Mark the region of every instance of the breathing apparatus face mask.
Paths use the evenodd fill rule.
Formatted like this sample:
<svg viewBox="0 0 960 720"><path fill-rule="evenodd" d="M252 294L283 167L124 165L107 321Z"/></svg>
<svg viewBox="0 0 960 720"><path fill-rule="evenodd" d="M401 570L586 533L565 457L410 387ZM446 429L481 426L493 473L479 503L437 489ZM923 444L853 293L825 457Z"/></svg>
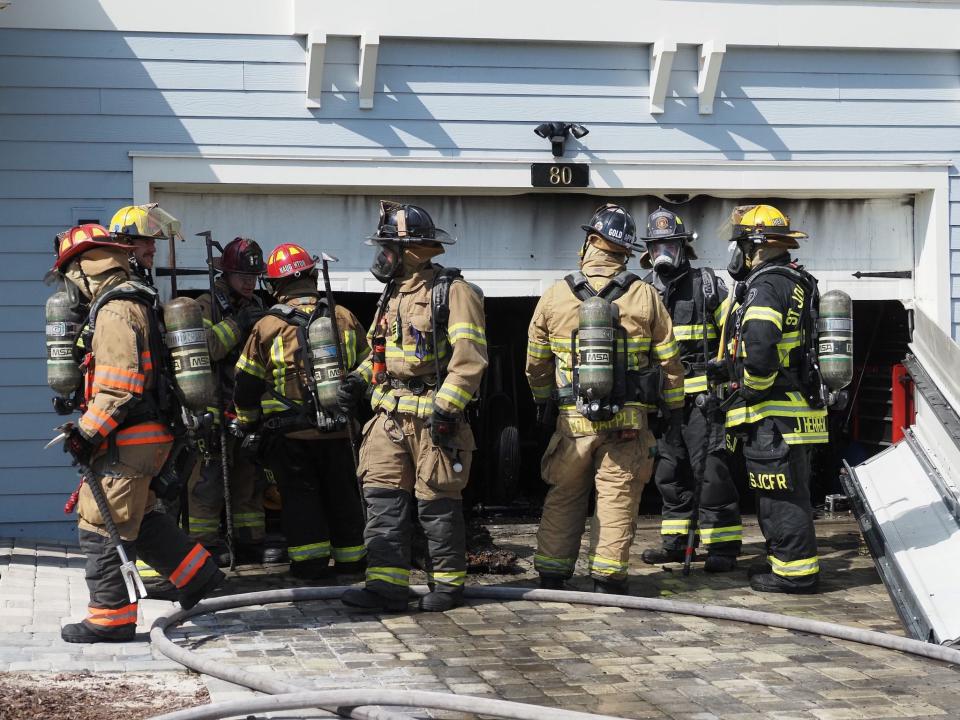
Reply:
<svg viewBox="0 0 960 720"><path fill-rule="evenodd" d="M750 239L739 239L730 241L728 248L728 261L727 270L731 278L736 281L744 281L751 271L754 246Z"/></svg>
<svg viewBox="0 0 960 720"><path fill-rule="evenodd" d="M652 266L655 272L660 275L669 276L678 270L683 261L683 243L676 240L666 241L647 241L647 248Z"/></svg>
<svg viewBox="0 0 960 720"><path fill-rule="evenodd" d="M389 242L378 243L378 251L374 259L370 269L372 274L381 282L386 283L400 274L403 267L403 255L399 243Z"/></svg>

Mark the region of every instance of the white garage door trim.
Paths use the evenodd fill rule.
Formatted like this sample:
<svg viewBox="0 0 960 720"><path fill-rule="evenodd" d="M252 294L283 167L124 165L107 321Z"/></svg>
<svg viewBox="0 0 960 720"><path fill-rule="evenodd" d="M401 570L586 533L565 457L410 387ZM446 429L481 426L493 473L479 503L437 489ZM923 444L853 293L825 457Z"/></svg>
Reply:
<svg viewBox="0 0 960 720"><path fill-rule="evenodd" d="M907 162L805 161L685 161L591 162L592 187L581 189L581 193L607 196L672 193L737 198L768 196L815 198L864 198L909 194L915 196L915 296L900 298L908 303L915 302L943 328L951 323L949 260L949 162ZM133 166L133 194L136 203L150 202L154 189L225 192L374 194L505 195L530 192L529 159L505 160L422 159L414 158L168 154L131 151Z"/></svg>

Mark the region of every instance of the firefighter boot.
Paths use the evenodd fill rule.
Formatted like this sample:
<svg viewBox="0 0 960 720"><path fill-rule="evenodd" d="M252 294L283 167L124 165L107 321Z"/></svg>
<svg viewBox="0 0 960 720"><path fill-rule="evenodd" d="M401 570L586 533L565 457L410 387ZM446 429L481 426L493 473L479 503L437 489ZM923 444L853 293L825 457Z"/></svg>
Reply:
<svg viewBox="0 0 960 720"><path fill-rule="evenodd" d="M409 492L396 488L369 486L363 489L368 515L364 536L367 553L366 584L364 588L350 588L343 593L341 600L346 606L373 611L399 612L407 608L409 587L412 496Z"/></svg>
<svg viewBox="0 0 960 720"><path fill-rule="evenodd" d="M628 580L617 581L594 579L594 593L607 594L625 595L629 594L628 585Z"/></svg>
<svg viewBox="0 0 960 720"><path fill-rule="evenodd" d="M566 590L566 579L562 577L549 575L540 575L539 584L541 589L552 590Z"/></svg>
<svg viewBox="0 0 960 720"><path fill-rule="evenodd" d="M733 571L737 566L737 559L733 556L714 554L708 554L704 563L704 570L709 573L721 573Z"/></svg>
<svg viewBox="0 0 960 720"><path fill-rule="evenodd" d="M819 578L815 579L813 583L802 585L796 584L784 579L773 573L760 573L753 575L750 579L750 583L751 589L757 592L761 592L795 594L815 594L819 592Z"/></svg>
<svg viewBox="0 0 960 720"><path fill-rule="evenodd" d="M684 548L680 547L662 548L651 548L645 549L642 553L641 558L644 563L654 565L659 565L669 563L682 563L684 560ZM693 559L697 559L695 553Z"/></svg>
<svg viewBox="0 0 960 720"><path fill-rule="evenodd" d="M65 642L90 644L104 642L129 642L135 640L136 625L125 625L107 632L98 632L84 622L65 625L61 630L61 637Z"/></svg>
<svg viewBox="0 0 960 720"><path fill-rule="evenodd" d="M466 533L462 500L444 497L418 501L419 521L426 537L429 563L428 580L431 592L420 599L419 608L427 612L442 612L463 605L463 591L466 575Z"/></svg>

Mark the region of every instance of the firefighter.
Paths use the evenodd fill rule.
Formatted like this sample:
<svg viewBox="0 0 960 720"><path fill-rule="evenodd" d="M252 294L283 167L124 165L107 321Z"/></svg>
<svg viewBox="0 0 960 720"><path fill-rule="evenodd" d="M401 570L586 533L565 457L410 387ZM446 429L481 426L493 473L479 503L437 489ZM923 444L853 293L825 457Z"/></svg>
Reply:
<svg viewBox="0 0 960 720"><path fill-rule="evenodd" d="M698 408L697 399L708 391L705 369L707 360L716 356L722 322L729 303L726 285L708 268L692 268L688 260L697 258L692 243L697 235L687 230L679 215L659 207L649 216L645 235L646 251L640 258L640 266L653 269L644 279L656 288L671 316L685 376L682 442L676 446L670 446L662 435L658 441L654 480L662 498L661 547L645 549L641 558L648 564L682 562L692 522L696 521L699 538L707 553L704 568L707 572L727 572L735 568L742 541L742 526L739 509L739 497L728 466L722 426L702 398Z"/></svg>
<svg viewBox="0 0 960 720"><path fill-rule="evenodd" d="M150 483L165 462L174 438L170 431L170 401L166 363L160 335L159 307L155 290L131 280L128 245L111 240L106 229L96 224L74 228L62 237L55 266L79 305L90 305L83 367L87 375L85 410L65 440L65 447L78 463L88 467L101 478L105 497L129 557L135 560L138 554L178 588L181 607L189 608L211 592L225 578L202 546L191 542L168 514L157 510L157 500ZM68 642L83 643L133 641L139 604L130 602L120 570L121 560L112 545L88 483L84 483L79 492L79 543L86 556L86 579L90 595L88 615L82 622L65 625L60 635ZM178 223L157 207L151 210L150 219L171 231Z"/></svg>
<svg viewBox="0 0 960 720"><path fill-rule="evenodd" d="M308 326L317 318L329 316L326 300L318 294L316 261L300 245L285 243L276 247L267 259L265 283L278 302L253 327L236 364L235 403L238 434L244 435L244 451L255 452L276 481L282 498L281 522L287 542L292 576L310 581L330 576L330 572L349 573L361 571L366 554L363 544L363 513L344 422L322 406L311 384L311 350L307 340ZM362 326L350 311L338 304L336 320L342 336L347 369L353 369L370 352Z"/></svg>
<svg viewBox="0 0 960 720"><path fill-rule="evenodd" d="M126 206L119 209L112 217L109 227L112 237L127 243L132 247L129 257L131 274L149 286L154 286L153 270L156 252L156 241L162 232L161 228L152 226L148 221L150 209L158 207L156 203L138 206Z"/></svg>
<svg viewBox="0 0 960 720"><path fill-rule="evenodd" d="M196 298L203 308L211 359L216 364L226 415L232 418L235 368L246 340L252 328L265 312L261 300L255 293L257 281L265 269L261 247L254 240L238 237L226 245L221 258L214 262L219 273L214 285L214 297L208 292ZM284 561L283 548L266 546L263 497L265 483L260 469L247 454L240 452L234 435L228 435L228 460L234 548L238 562L271 564ZM190 482L189 511L189 528L192 536L206 546L220 566L228 566L230 561L226 541L220 536L220 519L224 504L221 450L218 446L219 432L214 432L214 449L207 463L197 465ZM218 323L213 325L213 302L217 304ZM209 408L218 423L220 415L219 408Z"/></svg>
<svg viewBox="0 0 960 720"><path fill-rule="evenodd" d="M371 404L375 414L364 428L359 470L368 514L365 535L368 558L365 587L346 590L341 599L348 606L372 610L399 611L407 608L414 508L427 541L429 593L418 602L421 610L439 613L462 604L466 569L465 527L461 496L468 480L475 441L463 412L478 389L488 361L482 293L464 281L456 268L444 268L431 261L456 240L435 225L426 209L381 200L378 230L367 242L378 247L371 271L385 286L370 333L374 353L342 385L338 394L343 411L355 414L368 386L372 386Z"/></svg>
<svg viewBox="0 0 960 720"><path fill-rule="evenodd" d="M826 408L811 406L803 370L813 349L806 346L811 318L811 302L816 290L816 281L790 258L789 252L807 234L790 229L789 219L773 205L749 205L736 208L732 214L733 236L730 242L728 271L737 284L733 292L738 305L727 332L732 339L725 349L728 361L710 361L707 371L719 382L730 379L737 392L725 416L730 447L742 442L749 486L758 493L758 521L766 542L767 564L751 575L751 587L759 592L816 593L819 585L819 562L810 495L811 445L828 442Z"/></svg>
<svg viewBox="0 0 960 720"><path fill-rule="evenodd" d="M580 253L580 270L552 286L539 300L529 327L526 374L540 416L547 414L549 403L558 404L557 426L541 461L541 475L549 487L544 504L534 561L543 588L559 589L574 572L590 493L596 489L596 512L591 525L589 565L595 591L609 593L627 592L628 561L641 492L651 472L655 442L646 417L662 401L669 410L669 435L680 435L683 401L683 373L669 315L655 289L625 269L635 245L635 224L627 210L611 203L598 209L583 230L586 234ZM576 349L571 335L578 332Z"/></svg>

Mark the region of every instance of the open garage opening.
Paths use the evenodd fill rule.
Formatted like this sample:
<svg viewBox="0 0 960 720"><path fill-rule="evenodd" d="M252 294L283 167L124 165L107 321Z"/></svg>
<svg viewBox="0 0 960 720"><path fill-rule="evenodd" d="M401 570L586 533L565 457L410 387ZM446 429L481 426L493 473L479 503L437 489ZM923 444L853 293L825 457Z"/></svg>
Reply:
<svg viewBox="0 0 960 720"><path fill-rule="evenodd" d="M539 478L539 460L548 437L535 423L534 409L523 373L527 327L539 295L552 283L577 267L584 224L598 205L610 199L626 206L641 226L648 214L662 204L681 214L687 226L697 232L695 264L711 266L724 278L730 211L737 202L770 202L788 214L792 226L810 234L794 254L818 279L821 293L839 287L855 299L855 401L848 412L835 413L834 442L817 454L814 502L839 490L836 477L842 457L858 462L890 442L893 422L890 368L906 354L906 313L899 300L914 297L914 196L894 193L858 198L815 198L773 197L736 200L699 194L678 205L652 195L608 197L588 194L452 195L339 194L290 188L285 192L256 192L241 188L154 188L153 198L182 220L186 229L209 229L223 242L239 235L257 238L266 251L279 242L298 241L314 253L323 250L341 259L330 269L340 301L367 324L373 318L379 285L368 269L374 250L363 242L374 230L381 196L424 206L437 223L459 239L439 261L462 268L466 277L484 290L491 362L474 419L479 445L468 499L489 506L537 504L546 489ZM178 243L177 258L181 266L203 267L201 242ZM658 512L660 500L651 482L644 495L643 511ZM752 496L741 483L745 512L752 510ZM630 268L644 274L633 259ZM199 288L205 281L192 279Z"/></svg>

